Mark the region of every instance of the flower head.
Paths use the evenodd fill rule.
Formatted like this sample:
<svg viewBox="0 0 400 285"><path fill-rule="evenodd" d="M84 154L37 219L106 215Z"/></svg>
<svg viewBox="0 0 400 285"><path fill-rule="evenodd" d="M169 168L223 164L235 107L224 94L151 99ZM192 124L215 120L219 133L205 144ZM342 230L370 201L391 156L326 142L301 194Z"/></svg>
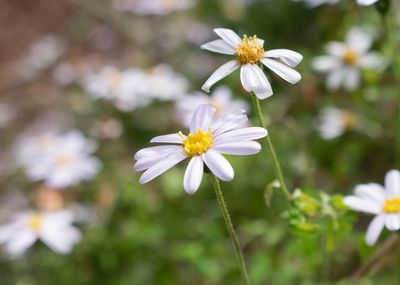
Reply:
<svg viewBox="0 0 400 285"><path fill-rule="evenodd" d="M184 187L186 192L190 194L195 193L199 188L202 178L205 164L212 173L220 179L226 181L232 180L234 176L234 171L232 167L222 154L239 155L251 155L259 152L261 148L260 144L252 140L261 138L267 136L267 130L257 127L243 127L247 121L247 116L243 110L215 118L216 108L210 105L202 105L197 108L194 114L191 122L189 134L185 135L181 132L155 137L150 141L154 143L168 143L172 145L145 148L137 152L133 158L137 161L134 167L136 171L146 170L140 178L139 182L143 184L148 182L155 178L185 159L189 158L190 160L184 176Z"/></svg>
<svg viewBox="0 0 400 285"><path fill-rule="evenodd" d="M349 130L353 130L357 125L357 117L352 113L350 111L342 110L332 107L328 107L323 109L320 115L320 122L318 126L318 129L321 135L325 139L333 139L343 134Z"/></svg>
<svg viewBox="0 0 400 285"><path fill-rule="evenodd" d="M224 64L215 71L204 84L202 88L206 93L210 91L211 86L234 71L240 68L240 76L242 84L245 90L249 92L254 92L257 97L261 99L265 99L273 94L272 88L268 80L259 65L262 64L287 81L293 84L297 83L301 79L301 75L291 67L297 66L302 59L302 55L293 51L285 49L264 50L264 41L255 36L250 36L244 35L242 39L233 31L228 29L218 28L213 30L221 39L215 40L202 45L202 48L215 52L230 55L234 55L235 59ZM280 61L274 60L279 59Z"/></svg>
<svg viewBox="0 0 400 285"><path fill-rule="evenodd" d="M39 239L56 252L61 254L65 254L70 252L74 244L80 241L81 236L79 231L71 224L74 222L74 216L70 211L62 210L63 211L49 212L40 212L30 211L21 213L13 217L11 223L1 226L0 227L0 244L4 244L6 250L11 257L15 257L21 255Z"/></svg>
<svg viewBox="0 0 400 285"><path fill-rule="evenodd" d="M328 55L318 56L313 61L313 68L317 71L323 73L328 73L326 84L328 89L335 90L342 86L347 90L354 90L360 85L360 69L374 69L378 71L382 71L386 67L387 63L383 56L376 52L368 52L372 45L373 40L371 36L361 29L356 27L349 32L344 43L338 42L332 42L328 43L327 48Z"/></svg>
<svg viewBox="0 0 400 285"><path fill-rule="evenodd" d="M368 245L374 245L384 227L391 231L396 231L400 229L400 172L397 170L391 170L386 174L384 187L375 183L363 184L356 187L354 191L355 195L348 196L344 198L343 203L354 210L375 215L367 230L366 237L366 241Z"/></svg>

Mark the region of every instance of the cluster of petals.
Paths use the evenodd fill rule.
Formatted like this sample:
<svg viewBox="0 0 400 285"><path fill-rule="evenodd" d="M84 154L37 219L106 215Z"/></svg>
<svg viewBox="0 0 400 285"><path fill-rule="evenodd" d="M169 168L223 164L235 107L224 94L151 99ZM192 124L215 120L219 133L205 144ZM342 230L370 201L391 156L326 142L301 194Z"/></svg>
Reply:
<svg viewBox="0 0 400 285"><path fill-rule="evenodd" d="M260 144L254 141L267 135L267 129L256 127L245 127L248 119L247 116L243 110L225 115L215 119L216 108L210 105L202 105L198 107L193 116L190 127L190 133L187 137L180 132L156 137L151 140L152 143L167 143L171 145L165 145L145 148L137 152L133 158L137 161L133 170L140 171L146 170L141 176L139 182L142 184L147 183L182 161L189 158L190 160L185 172L183 184L185 191L190 194L194 193L198 190L203 176L204 168L204 164L215 176L224 181L231 181L234 177L234 171L231 165L228 161L222 154L234 155L250 155L258 153L261 148Z"/></svg>
<svg viewBox="0 0 400 285"><path fill-rule="evenodd" d="M386 174L384 186L374 183L363 184L355 187L353 195L348 196L343 199L343 203L353 210L375 215L375 216L369 225L366 234L366 241L368 245L374 245L379 237L384 227L385 227L390 231L396 231L400 229L400 172L397 170L391 170Z"/></svg>
<svg viewBox="0 0 400 285"><path fill-rule="evenodd" d="M373 43L373 38L362 29L358 27L354 27L348 32L345 42L336 42L336 41L328 43L326 47L327 55L319 56L314 59L312 64L314 69L321 73L327 73L326 85L329 90L337 90L342 86L349 91L355 90L360 84L361 78L361 69L371 69L380 72L387 66L387 62L383 56L377 52L368 52Z"/></svg>
<svg viewBox="0 0 400 285"><path fill-rule="evenodd" d="M141 15L166 15L176 11L184 10L189 8L196 4L196 0L150 0L152 1L146 0L113 0L113 4L115 8L119 10L132 12Z"/></svg>
<svg viewBox="0 0 400 285"><path fill-rule="evenodd" d="M66 254L70 252L75 244L80 241L81 237L80 231L71 224L74 222L74 216L72 212L68 210L59 210L61 211L49 212L42 212L28 211L20 213L12 217L11 221L7 224L0 226L0 244L3 244L6 251L11 257L16 257L22 254L38 240L40 240L57 253Z"/></svg>
<svg viewBox="0 0 400 285"><path fill-rule="evenodd" d="M264 41L255 36L251 37L244 36L242 40L233 30L221 28L217 28L213 31L221 38L202 45L202 48L215 52L235 56L235 59L229 61L218 68L208 79L201 88L206 92L209 92L212 85L213 85L236 70L240 68L240 78L244 89L248 92L253 92L260 99L265 99L273 94L272 88L260 65L264 65L285 80L293 84L297 83L301 79L301 75L294 69L303 59L302 55L294 51L286 49L275 49L264 51Z"/></svg>
<svg viewBox="0 0 400 285"><path fill-rule="evenodd" d="M358 120L355 114L349 111L340 109L333 107L326 107L322 109L320 114L319 121L318 130L322 138L327 139L333 139L343 135L346 131L355 129L358 124Z"/></svg>
<svg viewBox="0 0 400 285"><path fill-rule="evenodd" d="M34 181L43 181L52 188L60 189L75 185L85 180L89 180L95 176L100 168L100 161L91 155L95 149L94 142L85 138L82 133L77 130L71 130L63 134L59 134L52 132L32 134L22 138L17 147L16 155L19 162L25 169L28 177Z"/></svg>

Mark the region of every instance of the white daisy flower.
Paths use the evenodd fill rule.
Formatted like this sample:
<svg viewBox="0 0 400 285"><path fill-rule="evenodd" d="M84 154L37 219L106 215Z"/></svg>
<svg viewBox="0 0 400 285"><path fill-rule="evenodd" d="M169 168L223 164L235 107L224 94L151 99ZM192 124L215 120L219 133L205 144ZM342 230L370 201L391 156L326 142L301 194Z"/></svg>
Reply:
<svg viewBox="0 0 400 285"><path fill-rule="evenodd" d="M316 7L325 4L334 4L339 2L339 0L293 0L291 1L297 2L301 2L301 1L305 3L308 7Z"/></svg>
<svg viewBox="0 0 400 285"><path fill-rule="evenodd" d="M355 90L360 84L360 69L374 69L378 71L382 71L386 67L387 63L383 56L376 52L368 52L372 45L373 41L372 37L361 29L355 26L348 34L344 43L340 42L329 42L326 48L329 55L319 56L314 59L312 65L315 70L322 73L328 73L326 84L328 89L335 90L339 89L342 84L344 88L349 91Z"/></svg>
<svg viewBox="0 0 400 285"><path fill-rule="evenodd" d="M44 180L47 185L54 188L59 189L75 185L84 180L89 180L95 176L99 170L100 166L100 161L91 155L95 148L93 142L87 140L78 130L72 130L67 133L58 137L56 145L47 153L46 153L41 157L37 157L35 163L30 163L26 169L27 175L34 181Z"/></svg>
<svg viewBox="0 0 400 285"><path fill-rule="evenodd" d="M186 192L193 195L198 189L202 179L204 168L204 164L215 176L224 181L229 181L233 179L234 175L234 171L232 167L222 154L237 155L251 155L259 152L261 148L260 144L252 140L261 138L267 136L267 130L259 127L247 127L243 128L247 121L247 116L243 110L238 112L228 114L215 119L216 108L209 105L202 105L197 108L194 114L191 122L189 134L186 136L181 132L155 137L149 142L158 143L169 143L173 145L168 145L145 148L137 152L133 158L138 161L134 166L134 170L139 171L146 170L140 178L139 182L143 184L152 180L185 159L190 158L190 161L184 175L183 185Z"/></svg>
<svg viewBox="0 0 400 285"><path fill-rule="evenodd" d="M9 224L0 226L0 244L3 244L7 253L12 257L16 257L22 254L38 240L40 240L57 253L66 254L70 252L75 244L80 241L81 235L77 228L72 225L74 218L73 214L70 211L64 210L63 211L49 212L24 212L14 216Z"/></svg>
<svg viewBox="0 0 400 285"><path fill-rule="evenodd" d="M197 2L194 0L150 0L152 1L144 0L114 0L113 3L115 8L119 10L126 11L130 11L142 15L165 15L173 12L187 9L193 6Z"/></svg>
<svg viewBox="0 0 400 285"><path fill-rule="evenodd" d="M301 54L287 49L276 49L264 51L264 40L258 39L256 36L248 37L245 34L242 40L234 31L228 29L218 28L213 30L221 39L215 40L200 46L204 49L223 54L234 55L235 59L228 62L217 69L208 79L201 88L206 92L209 92L211 86L234 71L240 68L240 77L242 85L247 92L254 92L259 99L265 99L273 94L272 88L267 78L258 64L263 64L285 80L293 84L297 83L301 79L301 75L297 71L292 68L298 65L303 57ZM274 59L278 59L282 62L280 62Z"/></svg>
<svg viewBox="0 0 400 285"><path fill-rule="evenodd" d="M366 241L368 245L374 245L384 227L385 227L390 231L396 231L400 229L400 172L397 170L390 170L385 177L385 186L373 183L358 185L354 191L355 195L348 196L343 199L343 203L348 206L353 210L376 215L371 222L367 230L366 237Z"/></svg>
<svg viewBox="0 0 400 285"><path fill-rule="evenodd" d="M379 1L380 0L357 0L357 2L359 5L368 6L373 4Z"/></svg>
<svg viewBox="0 0 400 285"><path fill-rule="evenodd" d="M211 94L211 96L201 92L197 92L194 94L185 96L180 99L175 103L176 111L177 118L184 124L182 125L189 127L191 122L192 117L194 113L198 106L206 104L214 106L216 110L216 115L219 116L223 115L237 111L242 110L248 111L249 107L246 101L242 100L233 100L233 95L230 89L226 86L222 86L215 89Z"/></svg>
<svg viewBox="0 0 400 285"><path fill-rule="evenodd" d="M351 130L355 128L357 123L357 120L354 114L348 111L342 110L332 107L327 107L322 110L320 117L320 121L318 127L321 136L325 139L333 139L340 136L346 132L347 130Z"/></svg>

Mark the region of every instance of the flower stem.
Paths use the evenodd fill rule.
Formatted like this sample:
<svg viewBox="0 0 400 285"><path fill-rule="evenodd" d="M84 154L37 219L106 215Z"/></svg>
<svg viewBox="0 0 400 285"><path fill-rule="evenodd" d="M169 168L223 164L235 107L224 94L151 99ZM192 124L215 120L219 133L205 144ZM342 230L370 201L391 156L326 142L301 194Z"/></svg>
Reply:
<svg viewBox="0 0 400 285"><path fill-rule="evenodd" d="M210 174L211 180L222 214L226 227L228 231L233 244L242 274L246 285L250 285L250 283L243 254L240 247L239 242L232 223L229 212L228 211L227 206L222 193L218 178L212 174Z"/></svg>
<svg viewBox="0 0 400 285"><path fill-rule="evenodd" d="M280 187L282 190L284 194L289 201L292 201L292 196L289 191L284 180L283 174L281 168L280 163L276 154L270 135L268 134L265 139L272 158L275 171L275 172L280 183ZM261 108L259 99L253 94L252 96L253 108L255 113L256 113L259 123L261 127L266 128L266 126Z"/></svg>

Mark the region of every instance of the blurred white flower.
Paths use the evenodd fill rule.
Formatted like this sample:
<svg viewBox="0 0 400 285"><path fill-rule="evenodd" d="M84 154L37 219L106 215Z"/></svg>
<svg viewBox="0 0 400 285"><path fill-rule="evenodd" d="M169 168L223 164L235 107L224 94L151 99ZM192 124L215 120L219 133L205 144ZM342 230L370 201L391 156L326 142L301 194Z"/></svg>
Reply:
<svg viewBox="0 0 400 285"><path fill-rule="evenodd" d="M355 187L354 194L356 195L347 196L343 199L343 203L348 206L353 210L376 215L371 222L367 230L366 237L366 241L368 245L374 245L384 227L385 227L390 231L396 231L400 229L400 172L397 170L391 170L386 174L384 187L376 183L362 184Z"/></svg>
<svg viewBox="0 0 400 285"><path fill-rule="evenodd" d="M368 6L373 4L379 1L380 0L357 0L357 2L359 5Z"/></svg>
<svg viewBox="0 0 400 285"><path fill-rule="evenodd" d="M326 107L321 111L320 118L318 128L321 136L325 139L333 139L344 134L347 130L351 130L355 128L357 123L356 116L351 112L332 107Z"/></svg>
<svg viewBox="0 0 400 285"><path fill-rule="evenodd" d="M75 244L80 241L81 235L77 228L72 225L74 218L73 214L69 211L63 210L64 211L48 212L35 212L31 211L18 214L13 217L10 223L2 226L0 226L0 244L4 244L6 252L12 257L16 257L22 254L39 239L56 252L62 254L66 254L70 252Z"/></svg>
<svg viewBox="0 0 400 285"><path fill-rule="evenodd" d="M335 90L339 89L342 86L349 91L355 90L360 84L360 69L372 69L379 72L385 69L387 65L387 62L383 56L377 52L367 52L371 47L373 42L373 38L360 28L354 27L349 32L344 43L340 42L329 42L326 48L328 55L319 56L314 59L312 64L314 69L319 72L328 74L326 84L328 89Z"/></svg>
<svg viewBox="0 0 400 285"><path fill-rule="evenodd" d="M142 149L135 154L134 159L138 161L134 166L134 170L139 171L146 170L141 176L139 181L142 185L152 180L185 159L190 158L190 161L185 172L183 184L186 192L193 195L198 189L202 179L205 163L207 168L216 176L223 181L229 181L233 179L234 175L234 171L232 167L222 154L237 155L251 155L259 152L262 146L253 140L267 136L267 130L259 127L247 127L243 128L247 121L247 116L243 110L225 115L218 118L213 118L217 110L210 105L202 105L198 107L193 116L190 127L190 133L186 136L181 132L154 137L150 142L155 143L169 143L173 145L151 147Z"/></svg>
<svg viewBox="0 0 400 285"><path fill-rule="evenodd" d="M325 4L334 4L339 2L339 0L293 0L291 1L298 2L303 2L309 7L316 7Z"/></svg>
<svg viewBox="0 0 400 285"><path fill-rule="evenodd" d="M62 86L66 86L75 83L79 82L82 78L86 78L91 72L91 67L89 63L83 60L75 61L66 61L57 65L53 72L52 76L56 83Z"/></svg>
<svg viewBox="0 0 400 285"><path fill-rule="evenodd" d="M51 65L65 52L66 48L66 44L59 38L51 35L48 35L41 38L37 41L31 45L27 53L18 61L16 66L16 70L19 75L25 79L29 79L36 76L37 72L47 68Z"/></svg>
<svg viewBox="0 0 400 285"><path fill-rule="evenodd" d="M24 140L18 149L17 156L22 165L25 167L28 177L35 181L44 180L46 184L53 188L60 189L75 185L84 180L88 180L95 176L99 170L100 166L100 161L91 155L95 148L94 143L86 139L78 130L72 130L62 135L46 134L41 134ZM33 140L35 144L31 146L28 143ZM36 149L41 150L37 153L32 152Z"/></svg>
<svg viewBox="0 0 400 285"><path fill-rule="evenodd" d="M113 4L116 9L124 11L128 11L139 14L144 15L165 15L177 11L188 9L196 4L196 0L150 0L152 1L146 0L113 0Z"/></svg>
<svg viewBox="0 0 400 285"><path fill-rule="evenodd" d="M228 29L218 28L213 30L221 39L215 40L202 45L202 48L215 52L230 55L234 55L235 59L228 62L217 69L202 86L203 91L209 92L211 86L236 70L240 68L240 77L242 85L247 92L254 92L259 99L265 99L273 94L272 88L268 80L263 71L258 64L263 64L285 80L293 84L297 83L301 79L301 75L297 71L292 68L298 65L303 58L301 54L287 49L277 49L264 51L264 40L258 39L256 36L248 37L245 34L242 40L234 31ZM273 59L280 59L282 63Z"/></svg>
<svg viewBox="0 0 400 285"><path fill-rule="evenodd" d="M233 95L231 91L228 87L222 86L215 89L211 94L211 96L201 92L197 92L191 95L187 95L177 100L175 104L176 110L176 114L178 119L184 126L189 127L194 113L198 106L202 105L207 104L214 106L216 110L216 115L220 116L237 111L243 110L248 111L249 107L246 101L242 100L238 100L232 99Z"/></svg>

